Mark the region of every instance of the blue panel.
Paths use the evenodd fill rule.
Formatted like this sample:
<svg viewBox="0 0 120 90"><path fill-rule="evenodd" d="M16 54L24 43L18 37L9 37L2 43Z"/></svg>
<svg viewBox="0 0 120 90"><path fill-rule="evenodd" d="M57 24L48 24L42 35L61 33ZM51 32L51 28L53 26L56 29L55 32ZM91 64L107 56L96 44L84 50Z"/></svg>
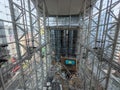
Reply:
<svg viewBox="0 0 120 90"><path fill-rule="evenodd" d="M68 65L75 65L77 63L73 60L71 60L67 59L66 61L65 59L65 64Z"/></svg>

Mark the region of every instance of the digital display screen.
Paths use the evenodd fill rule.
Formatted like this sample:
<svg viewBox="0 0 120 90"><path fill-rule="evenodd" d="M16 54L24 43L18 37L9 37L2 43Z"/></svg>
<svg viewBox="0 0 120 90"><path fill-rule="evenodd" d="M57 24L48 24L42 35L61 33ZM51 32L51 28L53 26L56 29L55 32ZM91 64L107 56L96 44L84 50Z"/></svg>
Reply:
<svg viewBox="0 0 120 90"><path fill-rule="evenodd" d="M65 59L65 64L68 65L75 65L76 64L75 60L73 60L67 59L66 61Z"/></svg>

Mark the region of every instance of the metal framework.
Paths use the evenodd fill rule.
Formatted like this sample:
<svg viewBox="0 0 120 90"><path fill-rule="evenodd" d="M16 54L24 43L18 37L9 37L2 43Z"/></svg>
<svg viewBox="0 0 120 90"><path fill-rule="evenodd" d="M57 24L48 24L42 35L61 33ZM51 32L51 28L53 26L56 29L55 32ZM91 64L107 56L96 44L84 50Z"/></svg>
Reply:
<svg viewBox="0 0 120 90"><path fill-rule="evenodd" d="M2 85L1 89L6 90L24 89L25 90L43 90L44 82L46 79L47 72L48 68L48 63L50 59L49 60L46 58L50 57L48 49L46 49L50 46L48 46L49 40L47 40L45 27L45 17L40 17L46 14L45 13L44 8L41 14L38 9L40 8L36 7L38 5L37 1L33 4L34 3L30 0L17 0L19 1L8 0L9 4L9 8L11 17L12 20L8 20L0 19L5 23L10 23L13 25L11 26L14 33L15 42L12 42L12 46L15 43L17 54L16 59L17 59L15 64L14 65L10 65L10 63L9 63L5 66L1 68L0 67L1 71L4 67L10 66L10 67L0 74L1 75ZM16 67L16 66L20 66L19 74L11 76L11 78L8 78L8 80L6 83L3 78L6 73L10 71L11 75L12 73L12 69ZM44 57L42 57L43 48L44 48L46 53L45 52ZM42 1L43 9L44 7L44 3ZM9 46L9 43L5 43L8 44ZM12 52L11 50L10 52ZM46 39L43 39L44 38ZM10 43L11 45L11 42Z"/></svg>
<svg viewBox="0 0 120 90"><path fill-rule="evenodd" d="M110 89L114 90L118 90L120 89L119 84L120 86L120 83L118 79L114 77L113 72L113 71L118 72L119 72L119 68L120 69L118 61L119 61L119 58L115 58L120 56L118 54L119 49L117 49L119 46L119 36L120 24L119 26L120 20L120 1L118 0L97 0L94 5L84 9L84 12L82 22L82 28L80 29L79 40L78 38L80 45L80 49L79 49L81 56L79 57L80 61L80 73L83 72L84 74L83 73L85 79L84 80L84 89L86 88L91 90L93 88L96 90L101 90L101 86L102 87L106 90L110 90ZM87 6L86 5L87 0L85 0L85 5L83 6ZM83 58L83 55L85 55L85 58ZM114 67L117 66L118 68L118 69ZM113 11L116 10L117 10L117 12ZM118 62L115 62L116 61ZM87 86L89 87L86 87Z"/></svg>
<svg viewBox="0 0 120 90"><path fill-rule="evenodd" d="M75 16L78 18L71 18L74 16L69 15L60 19L59 15L57 16L49 17L49 15L46 15L47 10L45 1L43 0L38 4L38 0L5 0L7 5L5 5L9 12L9 20L0 18L0 20L9 26L13 33L14 37L12 41L5 43L8 45L7 49L10 50L9 52L16 55L16 61L13 65L11 62L5 63L0 69L0 89L5 90L14 90L18 89L29 90L42 90L45 85L46 80L49 74L48 74L51 67L51 61L54 59L59 61L61 55L61 51L64 47L70 52L74 50L77 61L79 61L78 70L78 74L83 83L83 90L120 90L120 52L119 54L120 48L120 9L120 0L91 0L89 7L85 6L88 4L87 0L84 0L83 8L84 12ZM61 42L60 41L62 37L61 30L63 30L63 37L66 38L66 34L69 30L69 36L68 40L70 44L68 48L68 43L66 43L65 39ZM77 31L77 42L74 47L74 33L75 28ZM20 66L20 68L13 76L13 70L16 66ZM6 81L5 80L6 74L10 74L11 77ZM9 47L16 46L14 50ZM56 53L54 58L53 52L54 50ZM6 29L7 33L10 29ZM65 45L63 45L62 47L61 43Z"/></svg>

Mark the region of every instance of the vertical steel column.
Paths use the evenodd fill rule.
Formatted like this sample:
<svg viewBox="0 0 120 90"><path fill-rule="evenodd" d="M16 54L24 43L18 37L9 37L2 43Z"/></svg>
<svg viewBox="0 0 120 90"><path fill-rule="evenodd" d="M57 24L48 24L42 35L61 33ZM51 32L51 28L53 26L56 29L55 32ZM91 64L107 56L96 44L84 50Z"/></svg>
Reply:
<svg viewBox="0 0 120 90"><path fill-rule="evenodd" d="M82 47L82 45L81 46L80 50L81 48L81 52L79 53L81 53L80 58L81 61L80 62L81 69L84 75L82 76L85 78L83 82L83 86L84 90L86 89L86 79L87 81L86 72L85 74L86 70L85 65L83 59L83 53L84 47ZM82 27L80 35L81 33L81 41L80 42L82 43L80 44L85 44L83 33L84 33L85 21L86 12L86 8L87 0L85 0L84 3L84 8L83 17L82 22L83 20Z"/></svg>
<svg viewBox="0 0 120 90"><path fill-rule="evenodd" d="M59 52L58 41L59 37L58 39L59 35L58 37L58 30L54 30L55 34L54 32L55 36L55 49L56 57L56 61L59 61Z"/></svg>
<svg viewBox="0 0 120 90"><path fill-rule="evenodd" d="M50 37L50 32L49 28L48 29L48 45L49 51L49 55L48 60L49 58L49 63L48 67L50 70L51 59L51 54L52 56L51 52L52 54L52 49L50 45L51 44ZM49 16L48 18L48 27L49 27Z"/></svg>
<svg viewBox="0 0 120 90"><path fill-rule="evenodd" d="M15 38L16 48L17 50L18 60L21 60L22 59L21 54L19 43L18 35L17 30L16 24L15 15L13 4L13 0L9 0L10 9L12 21L13 21L12 26L13 24L13 30ZM26 87L24 77L23 68L21 66L21 73L23 85L24 90L26 90Z"/></svg>
<svg viewBox="0 0 120 90"><path fill-rule="evenodd" d="M77 60L80 60L80 39L81 39L80 35L81 29L80 31L81 27L81 19L82 17L79 13L79 26L77 36L77 43L76 48L77 46L77 53L76 54L77 58L76 56Z"/></svg>
<svg viewBox="0 0 120 90"><path fill-rule="evenodd" d="M103 0L100 0L99 13L97 26L96 36L95 41L95 47L96 47L98 36L99 28L101 16L102 7L103 3Z"/></svg>
<svg viewBox="0 0 120 90"><path fill-rule="evenodd" d="M39 28L38 33L39 33L38 36L40 49L39 51L39 55L40 59L39 58L40 62L41 72L40 71L41 75L40 79L41 81L37 84L41 85L41 86L40 90L43 90L44 82L44 66L43 68L44 64L42 57L42 53L41 42L41 26L40 25L42 22L40 18L41 15L43 15L43 12L40 12L39 8L40 9L38 6L39 4L38 0L35 0L36 4L35 2L37 12L38 24L38 30ZM43 4L43 2L40 3Z"/></svg>
<svg viewBox="0 0 120 90"><path fill-rule="evenodd" d="M33 28L32 24L33 26L32 21L31 11L30 0L28 0L28 6L29 14L30 26L31 36L32 40L31 38L32 46L34 49L34 38L33 34L34 30L33 32ZM38 77L37 73L38 75L37 71L37 67L35 55L35 51L33 55L34 62L34 66L36 79L36 90L40 90L38 88Z"/></svg>
<svg viewBox="0 0 120 90"><path fill-rule="evenodd" d="M57 49L58 55L58 59L60 62L60 58L61 54L60 55L61 44L60 40L61 34L61 30L57 30Z"/></svg>
<svg viewBox="0 0 120 90"><path fill-rule="evenodd" d="M120 10L119 13L118 22L116 23L117 25L115 33L113 47L112 48L112 52L110 60L111 64L112 62L114 57L115 49L117 42L118 37L120 29ZM105 86L105 90L109 89L108 88L109 81L112 67L109 65L108 72L107 73L107 77Z"/></svg>
<svg viewBox="0 0 120 90"><path fill-rule="evenodd" d="M73 56L73 48L74 44L73 41L74 39L73 34L74 30L70 30L69 33L69 39L68 37L69 41L69 46L68 44L69 47L68 54L71 54L68 56Z"/></svg>
<svg viewBox="0 0 120 90"><path fill-rule="evenodd" d="M0 70L0 82L2 86L0 87L4 90L7 90L5 88L5 84L3 78L1 70L1 67Z"/></svg>
<svg viewBox="0 0 120 90"><path fill-rule="evenodd" d="M46 46L45 45L46 57L46 61L45 59L46 63L46 76L47 78L48 66L48 57L47 59L48 53L47 46L48 42L47 38L47 34L46 21L46 13L45 2L43 2L43 18L44 30L44 34Z"/></svg>
<svg viewBox="0 0 120 90"><path fill-rule="evenodd" d="M41 73L42 73L41 77L41 81L43 81L39 84L42 84L42 88L41 89L43 90L44 82L44 66L43 68L44 63L42 57L42 47L39 51L40 62L40 66L42 71ZM41 36L40 31L41 29L40 24L40 20L38 20L38 28L40 29L39 32L39 38L38 36L39 40L39 44L41 48L42 45L41 44ZM39 10L37 8L37 17L40 18ZM36 5L38 4L37 2Z"/></svg>
<svg viewBox="0 0 120 90"><path fill-rule="evenodd" d="M71 28L71 14L69 17L69 28Z"/></svg>
<svg viewBox="0 0 120 90"><path fill-rule="evenodd" d="M90 9L89 13L89 17L88 20L89 18L88 22L89 20L88 27L88 33L87 42L87 46L90 47L89 45L90 39L90 35L92 22L92 15L93 9L91 4L93 3L90 1L90 5L89 9ZM92 59L92 63L91 76L90 81L89 85L90 83L90 88L89 89L91 90L92 89L93 77L94 64L95 60L95 56L93 56ZM87 55L88 56L88 49L86 53ZM88 59L88 57L86 58Z"/></svg>
<svg viewBox="0 0 120 90"><path fill-rule="evenodd" d="M58 29L58 22L59 24L58 20L58 16L56 16L56 25Z"/></svg>

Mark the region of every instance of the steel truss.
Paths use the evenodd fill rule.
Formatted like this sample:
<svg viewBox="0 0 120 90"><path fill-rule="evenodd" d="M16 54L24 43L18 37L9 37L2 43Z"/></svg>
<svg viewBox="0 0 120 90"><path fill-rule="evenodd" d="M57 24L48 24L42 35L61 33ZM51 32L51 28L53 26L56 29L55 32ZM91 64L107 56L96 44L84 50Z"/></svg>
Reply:
<svg viewBox="0 0 120 90"><path fill-rule="evenodd" d="M120 25L119 26L120 20L120 1L118 0L98 0L94 3L95 2L91 1L91 5L93 4L95 5L88 7L90 8L86 8L87 0L85 0L84 5L84 12L82 22L82 28L80 28L78 40L80 47L78 47L78 60L80 60L80 73L83 72L82 77L87 78L83 80L84 84L84 89L93 89L97 90L101 89L101 87L105 89L106 90L110 90L110 89L114 90L118 90L120 89L119 84L120 86L120 81L115 78L113 74L113 70L116 72L120 72L119 69L120 69L119 64L120 63L114 61L119 61L119 58L115 58L120 56L118 56L119 39L119 35ZM114 10L118 10L116 14ZM114 68L117 67L118 69ZM80 56L79 54L80 52Z"/></svg>
<svg viewBox="0 0 120 90"><path fill-rule="evenodd" d="M43 9L43 12L40 12L38 6L37 8L38 3L37 0L36 1L33 5L33 2L30 0L20 0L18 1L8 0L9 2L10 11L11 15L12 21L3 20L1 21L12 23L13 27L15 42L11 42L16 44L17 56L17 60L16 64L13 65L4 72L0 72L3 73L5 73L4 74L11 70L12 68L18 65L20 66L20 71L18 75L15 77L18 79L14 80L15 79L14 77L9 79L9 81L13 81L11 80L15 81L10 83L5 83L2 77L2 73L1 75L0 73L2 82L3 88L2 86L3 90L12 90L16 89L33 90L43 90L44 82L46 79L48 68L50 61L50 56L48 53L51 51L47 48L49 48L49 38L48 38L46 33L47 31L45 27L45 23L42 22L45 22L45 9ZM46 53L44 56L43 58L42 56L42 48L44 48L45 46ZM27 68L23 68L23 66L24 62L27 66ZM44 2L41 2L42 8L44 8ZM17 80L17 84L15 87L14 85L16 82ZM45 37L45 38L43 41L43 37ZM42 42L45 42L43 45ZM44 18L42 17L40 16L44 16ZM43 27L44 29L43 31L42 29ZM44 31L44 34L43 32Z"/></svg>

